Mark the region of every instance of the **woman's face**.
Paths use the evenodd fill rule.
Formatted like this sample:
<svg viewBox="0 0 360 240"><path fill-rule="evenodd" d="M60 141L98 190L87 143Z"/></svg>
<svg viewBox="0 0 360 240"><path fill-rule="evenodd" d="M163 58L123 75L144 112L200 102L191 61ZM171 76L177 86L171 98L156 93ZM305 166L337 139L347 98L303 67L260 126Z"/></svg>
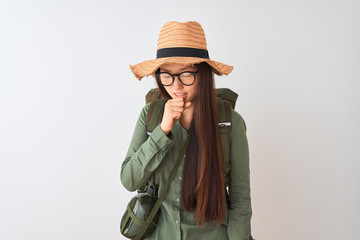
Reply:
<svg viewBox="0 0 360 240"><path fill-rule="evenodd" d="M178 78L179 77L175 77L175 79L172 85L168 86L164 86L164 87L167 92L173 99L176 98L181 97L184 99L184 103L189 102L191 102L196 99L197 91L196 92L199 79L199 74L197 74L196 77L194 84L190 86L186 86L181 83ZM169 63L170 64L165 64L160 67L160 72L166 72L172 74L179 74L185 71L197 72L197 68L194 66L188 66L183 64Z"/></svg>

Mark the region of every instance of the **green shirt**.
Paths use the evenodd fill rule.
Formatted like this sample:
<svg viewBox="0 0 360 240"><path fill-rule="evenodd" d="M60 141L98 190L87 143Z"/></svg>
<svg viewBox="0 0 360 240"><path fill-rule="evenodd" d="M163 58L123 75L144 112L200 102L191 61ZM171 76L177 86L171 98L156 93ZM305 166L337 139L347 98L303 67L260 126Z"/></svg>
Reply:
<svg viewBox="0 0 360 240"><path fill-rule="evenodd" d="M226 217L221 225L214 222L209 222L202 226L200 226L194 223L194 213L182 211L180 204L183 164L183 160L163 202L160 209L160 218L157 226L153 234L146 239L155 239L162 240L167 239L176 240L180 239L199 240L203 239L210 240L224 240L228 239L233 240L249 240L251 229L250 221L252 214L250 192L250 187L249 154L245 123L241 116L235 111L232 111L231 154L231 167L229 193L229 202L226 213ZM144 186L153 173L155 173L155 182L158 186L161 193L174 165L187 136L187 132L178 121L176 123L170 134L166 136L158 125L149 137L146 131L146 117L150 104L147 104L143 109L138 119L130 145L125 159L122 165L121 174L121 181L125 188L130 191L136 191L139 187Z"/></svg>

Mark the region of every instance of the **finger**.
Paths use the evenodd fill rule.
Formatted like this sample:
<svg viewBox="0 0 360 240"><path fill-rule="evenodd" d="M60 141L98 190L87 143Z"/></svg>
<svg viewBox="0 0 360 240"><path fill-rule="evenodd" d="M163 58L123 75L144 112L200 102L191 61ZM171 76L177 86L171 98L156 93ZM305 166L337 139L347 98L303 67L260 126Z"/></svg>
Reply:
<svg viewBox="0 0 360 240"><path fill-rule="evenodd" d="M172 112L176 113L180 113L181 114L184 110L184 108L175 108L171 110Z"/></svg>
<svg viewBox="0 0 360 240"><path fill-rule="evenodd" d="M170 109L173 109L184 108L184 104L183 103L181 104L171 104L167 107Z"/></svg>
<svg viewBox="0 0 360 240"><path fill-rule="evenodd" d="M171 101L181 101L185 100L181 97L176 97L178 98L172 98L168 100L168 102Z"/></svg>
<svg viewBox="0 0 360 240"><path fill-rule="evenodd" d="M173 119L177 119L176 120L180 119L181 115L181 113L179 112L174 112L173 115Z"/></svg>
<svg viewBox="0 0 360 240"><path fill-rule="evenodd" d="M176 99L169 100L168 103L172 105L181 106L183 106L184 102L184 99L182 98L174 98Z"/></svg>
<svg viewBox="0 0 360 240"><path fill-rule="evenodd" d="M188 102L184 104L183 108L186 109L190 107L191 107L192 103L190 102Z"/></svg>

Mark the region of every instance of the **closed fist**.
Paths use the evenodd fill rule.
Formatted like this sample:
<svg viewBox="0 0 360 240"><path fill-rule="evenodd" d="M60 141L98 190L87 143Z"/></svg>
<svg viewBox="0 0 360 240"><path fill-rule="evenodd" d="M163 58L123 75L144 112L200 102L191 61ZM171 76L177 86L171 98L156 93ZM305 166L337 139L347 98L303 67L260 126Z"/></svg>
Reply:
<svg viewBox="0 0 360 240"><path fill-rule="evenodd" d="M181 115L182 115L183 111L190 107L192 103L190 102L184 103L184 99L182 98L175 98L167 101L165 105L164 113L160 127L165 134L167 135L171 131L175 124L178 119L180 119Z"/></svg>

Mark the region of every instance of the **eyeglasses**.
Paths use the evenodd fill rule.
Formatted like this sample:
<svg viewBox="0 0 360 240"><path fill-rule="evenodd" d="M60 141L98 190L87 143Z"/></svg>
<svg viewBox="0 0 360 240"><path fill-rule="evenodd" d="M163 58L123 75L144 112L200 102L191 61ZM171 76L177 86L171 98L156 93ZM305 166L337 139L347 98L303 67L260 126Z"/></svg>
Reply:
<svg viewBox="0 0 360 240"><path fill-rule="evenodd" d="M160 81L163 86L171 86L173 83L175 79L177 76L182 85L186 86L190 86L194 84L196 79L196 75L198 72L199 71L194 72L190 71L185 71L178 74L172 74L165 72L156 73L155 75L160 79Z"/></svg>

